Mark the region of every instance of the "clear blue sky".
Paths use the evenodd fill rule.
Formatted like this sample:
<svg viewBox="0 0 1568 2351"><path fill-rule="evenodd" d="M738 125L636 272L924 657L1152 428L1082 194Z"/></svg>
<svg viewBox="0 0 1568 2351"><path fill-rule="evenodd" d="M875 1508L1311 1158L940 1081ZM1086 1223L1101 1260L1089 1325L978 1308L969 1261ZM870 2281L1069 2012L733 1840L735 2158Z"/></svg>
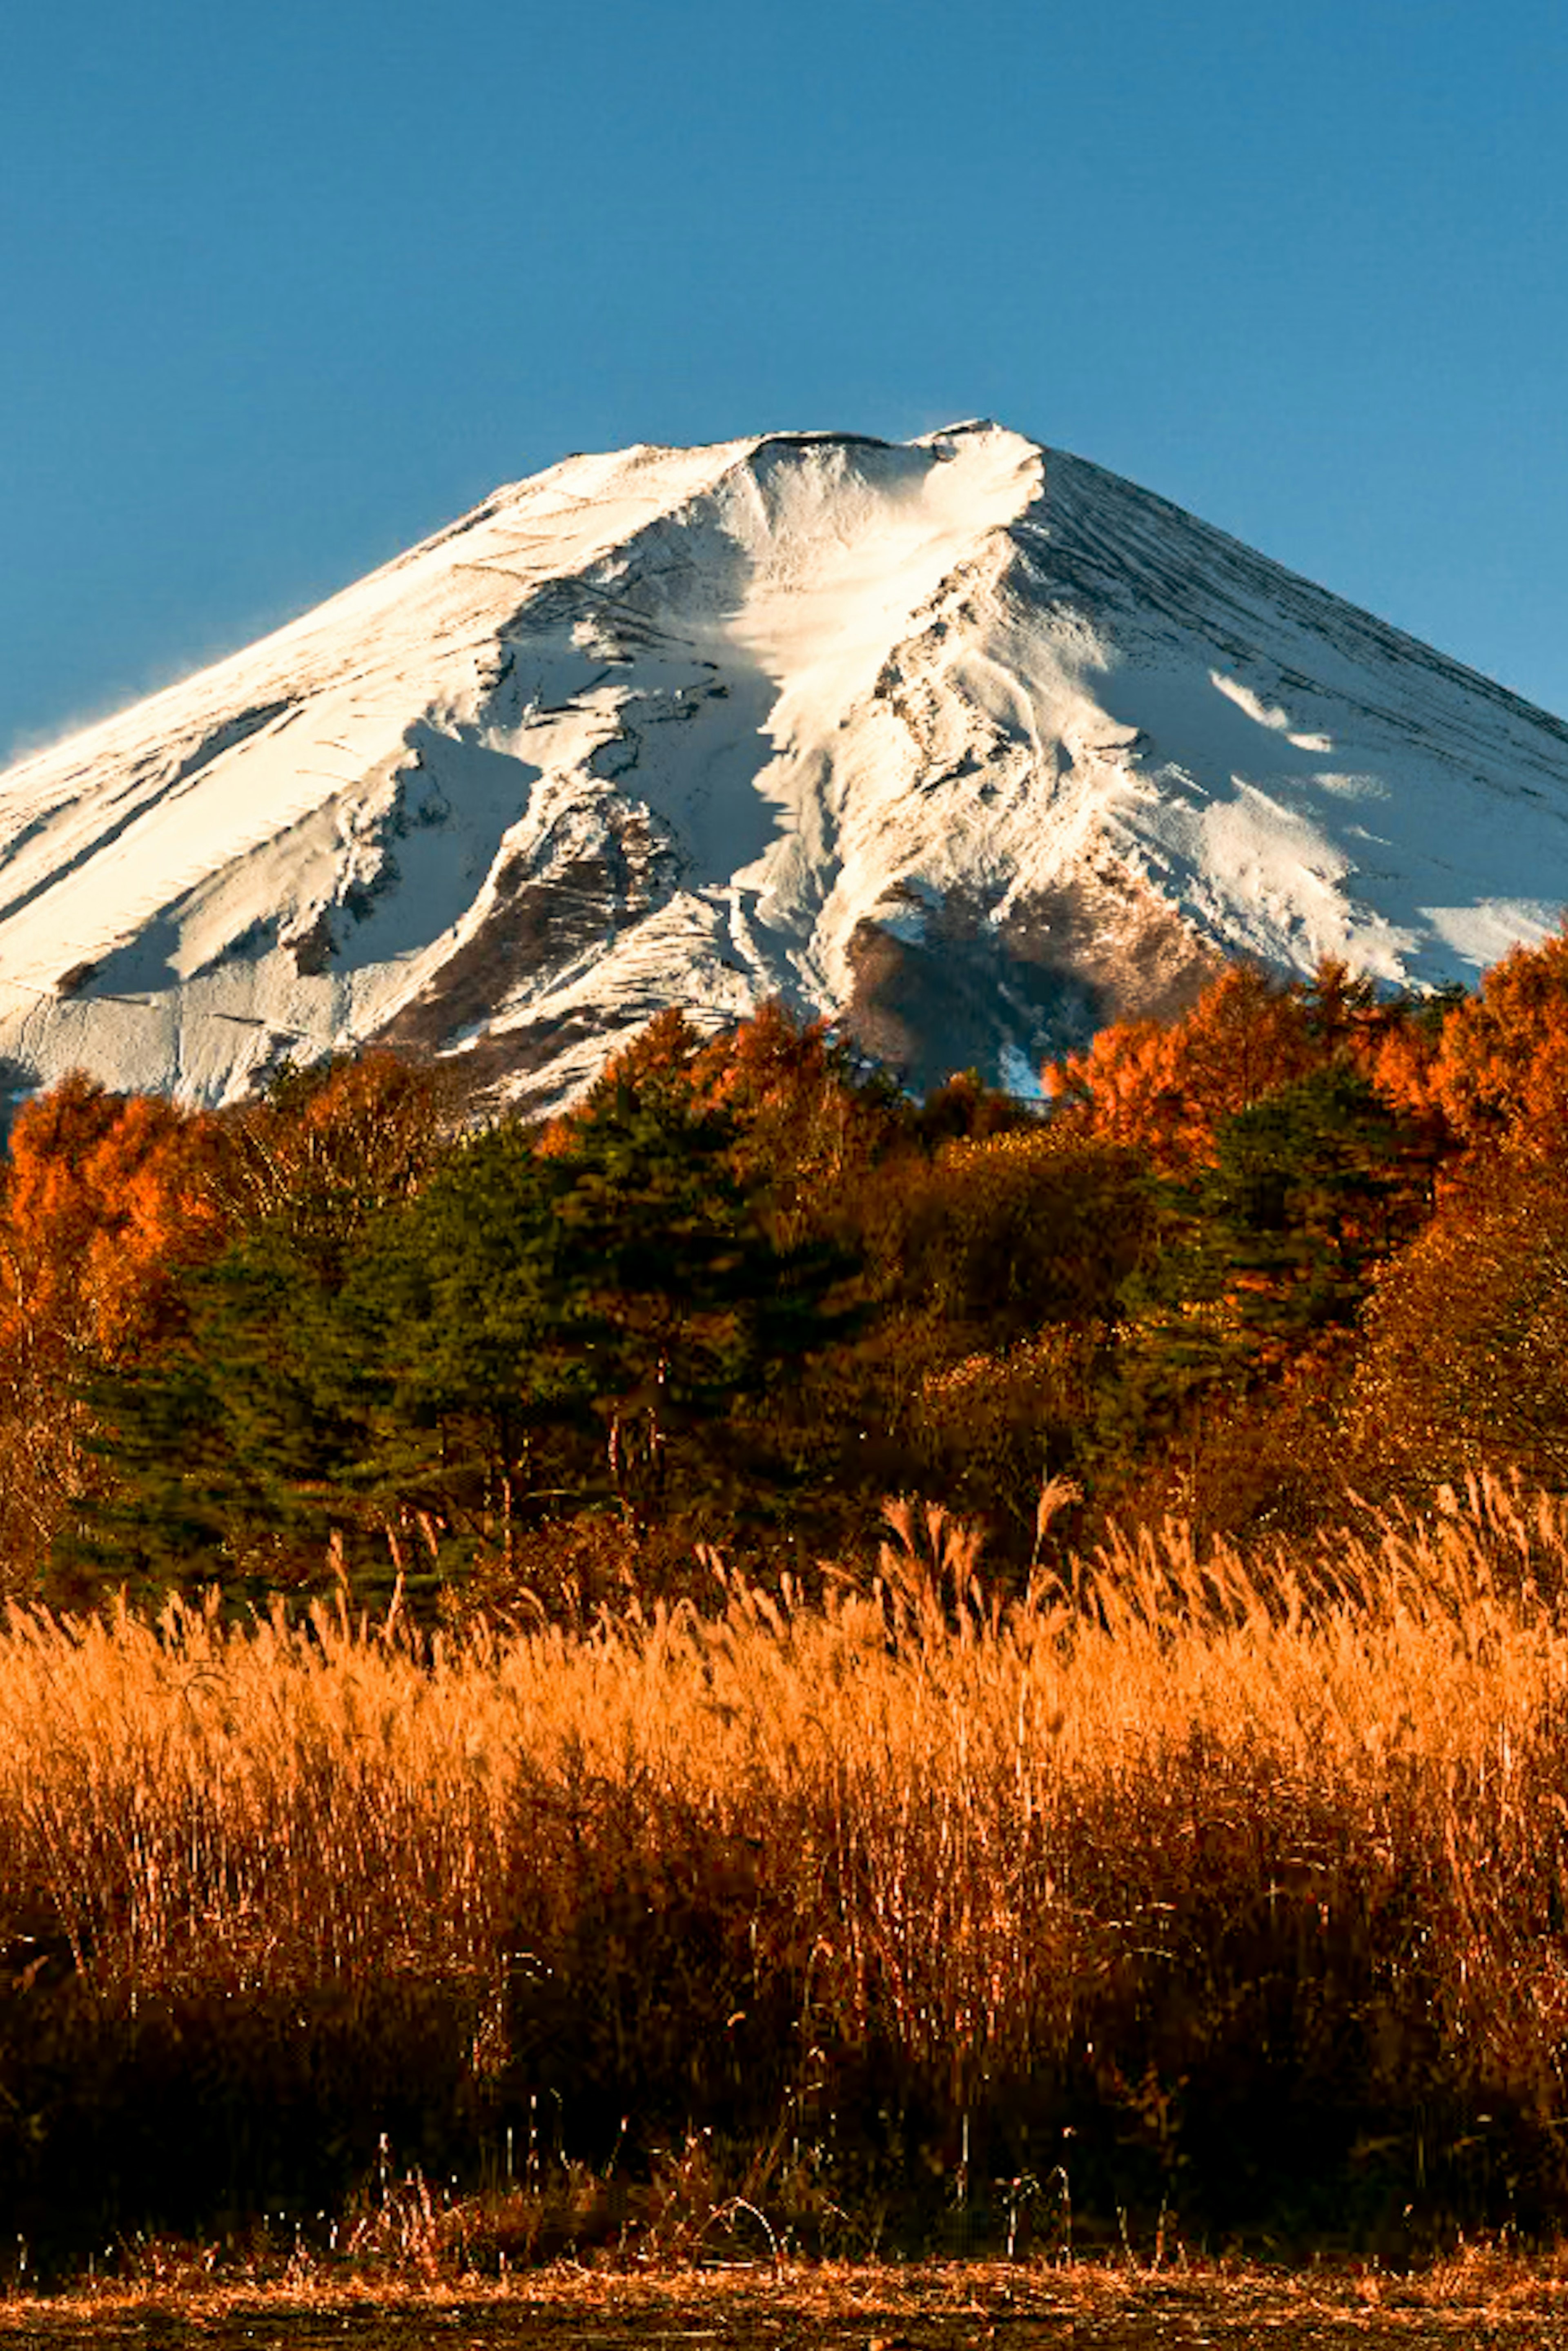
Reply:
<svg viewBox="0 0 1568 2351"><path fill-rule="evenodd" d="M575 449L720 438L768 427L835 426L900 436L982 413L1122 471L1549 705L1568 714L1568 16L1560 0L50 0L8 11L0 75L0 752L149 690L319 599L509 480Z"/></svg>

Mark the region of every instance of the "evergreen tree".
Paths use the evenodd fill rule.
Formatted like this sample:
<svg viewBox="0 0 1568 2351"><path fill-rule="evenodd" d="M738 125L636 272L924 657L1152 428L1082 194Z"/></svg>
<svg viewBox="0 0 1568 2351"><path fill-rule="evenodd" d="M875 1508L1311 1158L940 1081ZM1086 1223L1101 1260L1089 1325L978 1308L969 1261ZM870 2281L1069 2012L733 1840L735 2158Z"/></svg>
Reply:
<svg viewBox="0 0 1568 2351"><path fill-rule="evenodd" d="M1429 1168L1419 1139L1355 1069L1338 1061L1277 1089L1220 1123L1210 1160L1181 1182L1158 1182L1151 1192L1160 1242L1125 1288L1127 1323L1114 1377L1103 1395L1103 1433L1120 1448L1176 1425L1194 1401L1220 1386L1240 1387L1322 1352L1354 1323L1376 1266L1414 1227L1423 1211Z"/></svg>
<svg viewBox="0 0 1568 2351"><path fill-rule="evenodd" d="M735 1170L736 1121L705 1098L679 1067L612 1074L595 1090L551 1161L569 1255L588 1304L594 1399L605 1424L607 1471L617 1493L636 1516L658 1508L665 1496L673 1445L685 1451L694 1480L713 1472L712 1450L696 1444L698 1431L716 1425L738 1397L755 1397L793 1363L847 1329L850 1314L832 1296L853 1265L842 1249L823 1241L776 1242L761 1214L757 1183L747 1186Z"/></svg>
<svg viewBox="0 0 1568 2351"><path fill-rule="evenodd" d="M367 1443L353 1479L362 1490L414 1502L471 1531L497 1525L508 1548L517 1518L542 1500L579 1502L590 1499L595 1322L582 1268L559 1211L563 1173L523 1127L507 1123L469 1138L449 1156L420 1194L381 1223L360 1255L341 1301L336 1393L364 1424Z"/></svg>
<svg viewBox="0 0 1568 2351"><path fill-rule="evenodd" d="M512 1557L516 1530L529 1519L613 1500L638 1520L666 1506L672 1457L684 1460L683 1505L712 1493L724 1446L708 1442L742 1398L757 1399L783 1367L843 1326L831 1294L848 1269L843 1254L822 1244L779 1245L734 1165L735 1121L695 1090L686 1060L649 1055L614 1073L545 1143L517 1125L501 1125L447 1151L418 1189L368 1200L313 1148L304 1155L307 1180L271 1198L253 1228L186 1284L183 1335L159 1356L90 1386L99 1448L115 1473L114 1489L73 1545L101 1572L147 1584L218 1578L231 1584L322 1573L326 1560L402 1564L399 1529L417 1522L429 1548L460 1557L479 1541Z"/></svg>
<svg viewBox="0 0 1568 2351"><path fill-rule="evenodd" d="M216 1581L251 1593L310 1574L347 1515L339 1486L360 1450L361 1428L331 1394L337 1343L335 1295L276 1225L243 1238L186 1280L184 1329L168 1346L139 1365L89 1374L82 1387L96 1426L91 1446L114 1473L109 1493L88 1504L81 1525L60 1539L61 1558L142 1590Z"/></svg>
<svg viewBox="0 0 1568 2351"><path fill-rule="evenodd" d="M164 1311L162 1344L120 1361L100 1355L79 1369L76 1387L92 1419L91 1448L111 1473L106 1491L89 1496L55 1545L56 1562L74 1578L82 1569L148 1590L214 1580L253 1593L280 1583L315 1579L331 1546L339 1557L371 1545L384 1557L384 1516L363 1474L367 1431L354 1343L363 1336L343 1302L355 1259L396 1203L407 1197L436 1150L438 1092L428 1075L382 1053L304 1071L282 1071L264 1098L229 1118L207 1155L204 1206L235 1236L209 1263L183 1267L172 1249L162 1271L175 1300Z"/></svg>

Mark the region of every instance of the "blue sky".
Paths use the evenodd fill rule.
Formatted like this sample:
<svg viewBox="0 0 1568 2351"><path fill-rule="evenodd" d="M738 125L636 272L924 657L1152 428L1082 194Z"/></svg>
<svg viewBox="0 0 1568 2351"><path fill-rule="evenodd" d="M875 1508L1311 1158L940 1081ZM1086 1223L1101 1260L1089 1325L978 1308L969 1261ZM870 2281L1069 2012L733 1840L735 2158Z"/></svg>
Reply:
<svg viewBox="0 0 1568 2351"><path fill-rule="evenodd" d="M897 437L981 413L1120 470L1563 714L1568 710L1568 14L1558 0L57 0L9 13L0 61L0 753L160 685L318 600L510 480L574 449L715 439L771 427L839 426Z"/></svg>

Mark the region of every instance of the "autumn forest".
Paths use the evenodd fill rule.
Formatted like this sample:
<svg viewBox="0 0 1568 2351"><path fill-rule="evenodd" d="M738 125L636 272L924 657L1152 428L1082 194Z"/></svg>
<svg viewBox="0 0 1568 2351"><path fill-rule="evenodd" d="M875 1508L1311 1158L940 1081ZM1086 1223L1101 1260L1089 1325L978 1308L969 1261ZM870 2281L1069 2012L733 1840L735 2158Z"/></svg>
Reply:
<svg viewBox="0 0 1568 2351"><path fill-rule="evenodd" d="M1021 1588L1043 1549L1171 1513L1240 1541L1432 1491L1485 1463L1556 1482L1568 1455L1568 1195L1557 1144L1568 1096L1568 935L1498 965L1475 995L1389 999L1330 966L1304 985L1231 966L1175 1021L1114 1026L1045 1076L1044 1114L961 1076L917 1105L828 1032L771 1008L713 1042L667 1014L615 1059L584 1102L547 1126L469 1125L446 1075L382 1056L281 1075L256 1103L211 1114L68 1079L16 1116L0 1217L0 1416L9 1464L0 1541L10 1593L81 1604L110 1589L385 1593L453 1609L529 1593L549 1610L593 1614L631 1546L657 1590L688 1590L697 1545L719 1545L768 1575L865 1542L888 1496L928 1497L982 1528L992 1565Z"/></svg>

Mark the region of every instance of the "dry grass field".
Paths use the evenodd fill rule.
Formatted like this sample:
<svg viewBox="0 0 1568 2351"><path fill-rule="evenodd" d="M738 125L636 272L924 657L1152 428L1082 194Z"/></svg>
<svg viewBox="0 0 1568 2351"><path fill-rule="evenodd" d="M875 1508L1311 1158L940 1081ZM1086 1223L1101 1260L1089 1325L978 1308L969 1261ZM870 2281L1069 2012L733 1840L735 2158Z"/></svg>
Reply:
<svg viewBox="0 0 1568 2351"><path fill-rule="evenodd" d="M1010 1604L989 1593L971 1539L937 1511L897 1513L878 1567L769 1597L715 1571L713 1612L626 1606L587 1630L477 1623L434 1636L327 1609L236 1625L175 1604L155 1624L13 1614L0 1645L0 2189L18 2247L0 2256L12 2293L91 2261L122 2270L155 2238L242 2249L263 2228L319 2258L409 2263L450 2283L571 2255L590 2266L974 2251L1062 2262L1101 2244L1165 2262L1176 2249L1362 2247L1398 2260L1480 2226L1552 2237L1567 2211L1568 1512L1483 1481L1422 1524L1385 1521L1243 1557L1168 1527L1062 1564Z"/></svg>
<svg viewBox="0 0 1568 2351"><path fill-rule="evenodd" d="M676 2268L651 2275L610 2277L570 2268L540 2273L519 2283L368 2286L364 2283L214 2285L199 2278L0 2304L0 2341L53 2346L163 2344L171 2351L234 2351L263 2344L277 2351L658 2351L659 2346L713 2345L720 2351L1238 2351L1261 2345L1291 2351L1460 2351L1474 2345L1557 2351L1568 2341L1568 2285L1556 2264L1526 2266L1504 2254L1470 2252L1408 2278L1368 2269L1296 2273L1181 2262L1166 2273L1119 2265L947 2265L769 2272Z"/></svg>

